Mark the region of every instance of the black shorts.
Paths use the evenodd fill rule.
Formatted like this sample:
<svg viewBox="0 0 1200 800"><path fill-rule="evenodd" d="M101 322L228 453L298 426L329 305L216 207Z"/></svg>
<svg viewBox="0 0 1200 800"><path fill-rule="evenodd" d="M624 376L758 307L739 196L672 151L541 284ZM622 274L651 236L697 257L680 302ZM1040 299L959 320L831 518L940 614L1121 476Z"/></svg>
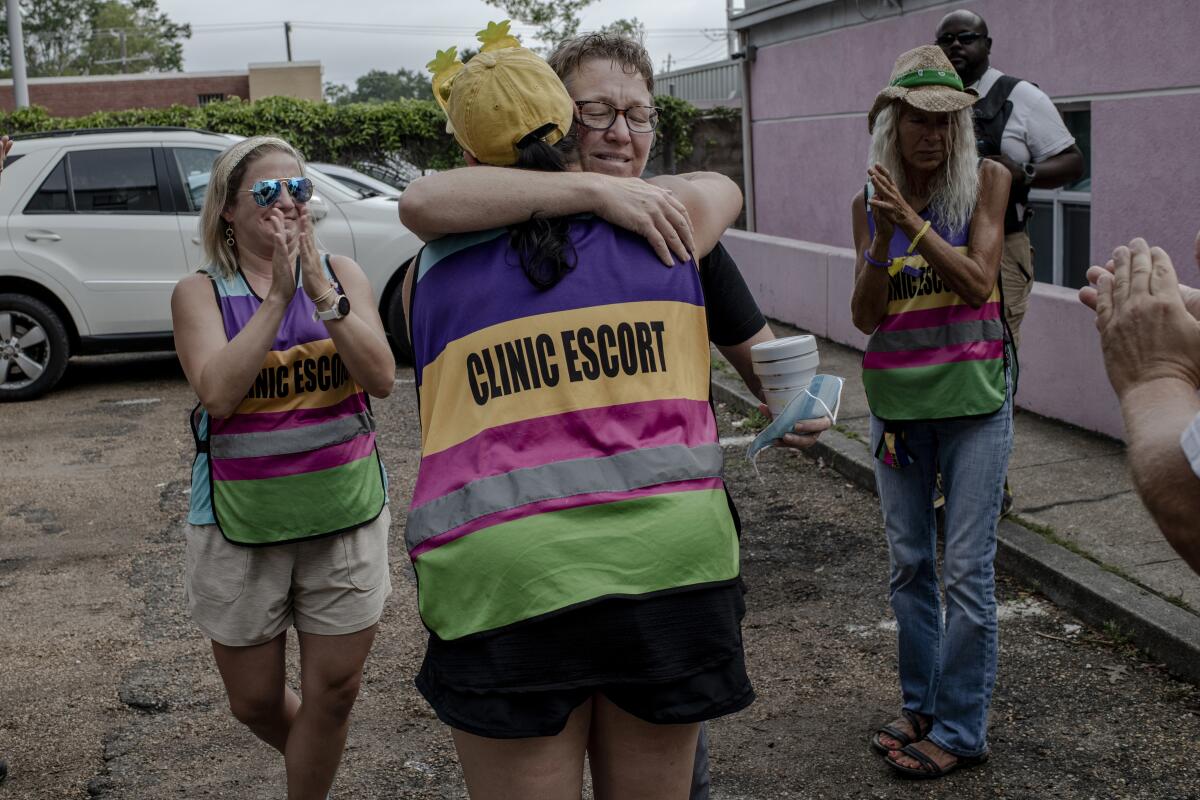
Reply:
<svg viewBox="0 0 1200 800"><path fill-rule="evenodd" d="M600 694L631 715L654 724L679 724L700 722L742 710L753 702L755 696L746 672L743 654L739 648L735 656L696 673L669 681L611 683L571 688L528 691L514 690L463 690L435 684L424 666L414 682L442 722L454 728L483 737L503 739L549 736L561 734L571 713L595 694Z"/></svg>
<svg viewBox="0 0 1200 800"><path fill-rule="evenodd" d="M482 636L446 641L431 635L416 685L441 720L452 727L489 738L519 738L560 734L571 712L598 692L629 713L648 722L661 724L701 722L740 710L753 702L754 694L745 667L740 625L745 609L740 580L722 584L631 599L609 599Z"/></svg>

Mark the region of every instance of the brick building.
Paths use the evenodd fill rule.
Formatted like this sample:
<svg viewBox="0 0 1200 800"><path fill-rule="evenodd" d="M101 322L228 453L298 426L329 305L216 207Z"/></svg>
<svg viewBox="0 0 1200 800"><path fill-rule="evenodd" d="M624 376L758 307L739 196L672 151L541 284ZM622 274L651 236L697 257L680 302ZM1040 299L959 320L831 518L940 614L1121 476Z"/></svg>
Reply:
<svg viewBox="0 0 1200 800"><path fill-rule="evenodd" d="M263 97L281 95L314 100L322 100L322 69L319 61L250 64L245 71L181 73L153 73L37 78L28 79L30 104L45 107L52 116L73 117L100 111L112 111L149 107L165 107L176 104L195 106L233 96L252 101ZM0 81L0 108L9 113L15 108L11 78Z"/></svg>

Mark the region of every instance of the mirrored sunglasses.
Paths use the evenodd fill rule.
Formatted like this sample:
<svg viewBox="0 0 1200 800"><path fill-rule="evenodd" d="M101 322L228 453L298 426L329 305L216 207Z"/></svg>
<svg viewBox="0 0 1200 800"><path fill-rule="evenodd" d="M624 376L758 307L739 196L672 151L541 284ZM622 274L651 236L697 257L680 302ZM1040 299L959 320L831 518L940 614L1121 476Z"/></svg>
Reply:
<svg viewBox="0 0 1200 800"><path fill-rule="evenodd" d="M279 199L282 188L285 184L289 193L296 203L305 203L311 199L314 188L312 181L308 178L302 177L295 177L286 179L266 179L255 182L250 189L244 191L251 193L256 204L261 207L268 207Z"/></svg>

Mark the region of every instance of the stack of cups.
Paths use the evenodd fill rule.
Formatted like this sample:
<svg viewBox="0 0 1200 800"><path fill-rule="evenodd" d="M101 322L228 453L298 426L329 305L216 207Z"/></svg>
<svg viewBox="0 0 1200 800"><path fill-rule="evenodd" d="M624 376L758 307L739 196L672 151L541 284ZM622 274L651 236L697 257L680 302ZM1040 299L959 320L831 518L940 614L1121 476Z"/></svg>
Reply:
<svg viewBox="0 0 1200 800"><path fill-rule="evenodd" d="M751 351L754 372L760 379L768 407L773 417L778 417L792 399L803 392L817 373L819 358L815 337L811 335L800 335L773 340L753 345Z"/></svg>

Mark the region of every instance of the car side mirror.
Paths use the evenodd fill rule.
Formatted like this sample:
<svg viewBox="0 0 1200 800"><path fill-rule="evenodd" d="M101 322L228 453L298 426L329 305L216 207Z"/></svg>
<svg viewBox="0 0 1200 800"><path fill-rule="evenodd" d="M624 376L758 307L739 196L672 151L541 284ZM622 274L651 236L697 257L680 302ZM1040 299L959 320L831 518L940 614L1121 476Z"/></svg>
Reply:
<svg viewBox="0 0 1200 800"><path fill-rule="evenodd" d="M327 216L329 212L326 202L318 195L314 194L307 203L308 212L314 221L319 221Z"/></svg>

